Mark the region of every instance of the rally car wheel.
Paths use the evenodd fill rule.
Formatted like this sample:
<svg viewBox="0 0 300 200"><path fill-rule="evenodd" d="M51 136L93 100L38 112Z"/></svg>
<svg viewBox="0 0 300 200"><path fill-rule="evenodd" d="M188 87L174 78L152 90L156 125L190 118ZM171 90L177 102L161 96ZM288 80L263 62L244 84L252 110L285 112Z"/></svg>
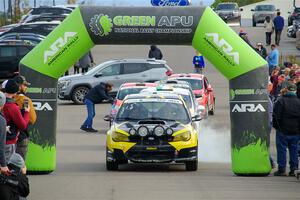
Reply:
<svg viewBox="0 0 300 200"><path fill-rule="evenodd" d="M197 160L195 161L189 161L185 162L186 171L197 171L198 167L198 161Z"/></svg>
<svg viewBox="0 0 300 200"><path fill-rule="evenodd" d="M212 106L212 108L209 112L209 115L214 115L215 113L215 100Z"/></svg>
<svg viewBox="0 0 300 200"><path fill-rule="evenodd" d="M84 86L80 86L76 88L72 91L72 99L75 104L83 104L84 102L84 98L87 93L88 93L89 89L88 87Z"/></svg>
<svg viewBox="0 0 300 200"><path fill-rule="evenodd" d="M117 171L118 169L118 163L115 161L106 161L106 167L108 171Z"/></svg>
<svg viewBox="0 0 300 200"><path fill-rule="evenodd" d="M207 119L209 114L209 108L208 104L206 104L205 111L204 119Z"/></svg>

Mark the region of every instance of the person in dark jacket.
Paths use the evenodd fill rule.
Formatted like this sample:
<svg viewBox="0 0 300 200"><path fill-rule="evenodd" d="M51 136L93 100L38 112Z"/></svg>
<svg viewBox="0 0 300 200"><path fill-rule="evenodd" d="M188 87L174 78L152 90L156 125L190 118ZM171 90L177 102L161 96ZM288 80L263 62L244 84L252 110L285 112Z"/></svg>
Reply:
<svg viewBox="0 0 300 200"><path fill-rule="evenodd" d="M92 67L92 66L94 62L94 60L91 52L89 50L89 52L85 54L85 55L80 58L79 63L79 68L83 69L81 70L83 74L84 73L87 72L90 67Z"/></svg>
<svg viewBox="0 0 300 200"><path fill-rule="evenodd" d="M281 13L279 12L277 12L277 16L275 17L273 21L275 29L275 42L278 47L281 39L281 34L284 27L284 19L281 15L280 17Z"/></svg>
<svg viewBox="0 0 300 200"><path fill-rule="evenodd" d="M148 58L154 58L158 60L161 60L163 57L163 55L160 49L155 45L151 45L150 48L148 56Z"/></svg>
<svg viewBox="0 0 300 200"><path fill-rule="evenodd" d="M8 166L10 171L10 175L5 175L1 174L0 177L0 199L3 200L16 200L25 199L29 194L30 193L28 177L27 179L26 174L26 170L25 163L21 156L18 154L13 154L9 162L8 161Z"/></svg>
<svg viewBox="0 0 300 200"><path fill-rule="evenodd" d="M255 49L258 54L263 58L266 59L267 55L267 51L265 47L264 47L262 43L258 42L260 43L257 43L257 47Z"/></svg>
<svg viewBox="0 0 300 200"><path fill-rule="evenodd" d="M16 103L14 99L15 96L19 90L19 86L16 82L16 81L11 79L6 82L5 88L6 102L3 108L3 114L7 122L7 126L11 127L10 128L7 132L6 137L6 159L9 160L10 156L15 152L16 148L16 143L17 143L20 132L26 129L28 125L29 121L29 115L30 107L24 108L24 112L22 116L22 114L19 107Z"/></svg>
<svg viewBox="0 0 300 200"><path fill-rule="evenodd" d="M299 141L300 125L300 101L296 95L296 89L297 89L295 85L291 83L287 83L286 88L286 93L279 97L274 106L273 115L273 126L276 130L276 142L277 156L278 170L273 174L276 176L286 176L286 149L290 150L289 151L290 159L290 169L289 176L293 176L295 175L294 171L298 169L298 157L297 146Z"/></svg>
<svg viewBox="0 0 300 200"><path fill-rule="evenodd" d="M100 103L104 100L108 100L111 103L113 103L113 98L108 94L112 89L113 85L109 83L102 83L101 81L101 83L92 88L86 95L84 101L85 104L87 108L88 115L85 121L81 127L80 129L87 132L96 132L98 131L93 128L93 119L95 115L95 104Z"/></svg>

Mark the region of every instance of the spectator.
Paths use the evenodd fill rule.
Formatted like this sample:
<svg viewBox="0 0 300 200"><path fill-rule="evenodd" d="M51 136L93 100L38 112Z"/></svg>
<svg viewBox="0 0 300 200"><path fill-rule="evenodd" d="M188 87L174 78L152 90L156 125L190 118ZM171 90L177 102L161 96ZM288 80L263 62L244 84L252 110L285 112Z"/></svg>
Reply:
<svg viewBox="0 0 300 200"><path fill-rule="evenodd" d="M274 24L270 17L271 16L267 16L265 20L264 25L266 36L266 46L269 46L270 45L272 40L271 39L272 35L274 31Z"/></svg>
<svg viewBox="0 0 300 200"><path fill-rule="evenodd" d="M259 55L261 55L262 58L266 59L267 55L267 51L265 47L264 47L262 43L257 43L257 47L255 49Z"/></svg>
<svg viewBox="0 0 300 200"><path fill-rule="evenodd" d="M285 68L284 71L283 75L285 76L285 80L289 80L290 78L290 73L291 69L289 68Z"/></svg>
<svg viewBox="0 0 300 200"><path fill-rule="evenodd" d="M196 55L193 57L194 71L196 73L202 74L203 72L203 70L205 67L204 57L197 51L196 50Z"/></svg>
<svg viewBox="0 0 300 200"><path fill-rule="evenodd" d="M284 18L279 15L282 13L278 12L277 11L277 16L274 18L273 23L274 21L275 33L275 43L278 47L279 46L281 37L281 34L284 27Z"/></svg>
<svg viewBox="0 0 300 200"><path fill-rule="evenodd" d="M160 49L155 45L151 45L150 48L148 56L148 58L154 58L158 60L161 60L163 57L163 55Z"/></svg>
<svg viewBox="0 0 300 200"><path fill-rule="evenodd" d="M113 85L109 83L102 83L101 81L101 83L97 85L90 90L85 97L84 102L87 108L88 115L87 118L83 124L80 129L87 132L99 132L93 128L93 119L95 115L95 105L96 103L100 103L104 100L108 100L111 103L113 103L113 98L107 93L110 92L112 89Z"/></svg>
<svg viewBox="0 0 300 200"><path fill-rule="evenodd" d="M278 67L279 61L279 53L278 49L277 49L275 44L272 44L271 47L271 51L267 57L267 61L269 66L269 76L277 65Z"/></svg>
<svg viewBox="0 0 300 200"><path fill-rule="evenodd" d="M23 116L18 105L14 102L14 97L17 93L19 91L19 87L17 83L13 80L8 80L5 87L6 102L3 108L3 113L8 125L11 128L7 131L6 138L6 160L10 160L9 159L14 152L15 154L17 140L18 140L19 133L27 128L29 121L29 114L30 108L25 108Z"/></svg>
<svg viewBox="0 0 300 200"><path fill-rule="evenodd" d="M300 72L299 70L296 74L295 83L296 81L297 91L297 96L300 100Z"/></svg>
<svg viewBox="0 0 300 200"><path fill-rule="evenodd" d="M239 36L251 47L252 47L251 43L248 37L248 34L243 30L245 29L240 29Z"/></svg>
<svg viewBox="0 0 300 200"><path fill-rule="evenodd" d="M272 121L273 107L273 103L272 98L270 93L272 89L273 85L271 82L269 82L268 87L268 91L269 95L268 98L269 96L268 100L269 104L268 102L269 116L269 125L268 129L269 135L271 135L272 127ZM272 157L270 154L270 163L272 167L273 170L275 167L275 165Z"/></svg>
<svg viewBox="0 0 300 200"><path fill-rule="evenodd" d="M16 76L14 79L17 83L19 86L19 91L17 95L15 95L14 99L17 104L23 113L25 109L25 108L29 107L30 108L29 115L29 120L30 124L34 124L36 121L37 116L36 115L35 109L33 105L32 100L28 97L26 95L27 86L31 85L29 84L31 83L27 82L24 76ZM29 140L29 134L27 128L24 130L20 131L20 134L18 138L16 152L21 155L24 160L25 160L28 148Z"/></svg>
<svg viewBox="0 0 300 200"><path fill-rule="evenodd" d="M30 191L29 188L29 182L27 177L26 176L26 168L25 163L22 157L18 154L13 154L10 159L8 165L9 169L11 173L10 175L1 175L0 177L2 184L0 184L0 199L3 200L19 200L24 199L28 196Z"/></svg>
<svg viewBox="0 0 300 200"><path fill-rule="evenodd" d="M79 66L82 70L82 74L83 73L87 72L90 67L92 67L92 66L94 63L93 57L90 51L89 52L85 54L85 55L80 58L79 62Z"/></svg>
<svg viewBox="0 0 300 200"><path fill-rule="evenodd" d="M274 97L274 101L276 101L279 96L280 96L282 88L283 89L284 89L284 85L285 86L287 82L286 83L284 75L281 75L278 77L278 81L277 86L275 90Z"/></svg>
<svg viewBox="0 0 300 200"><path fill-rule="evenodd" d="M79 70L80 65L79 61L75 63L73 67L74 69L74 74L79 74L80 73Z"/></svg>
<svg viewBox="0 0 300 200"><path fill-rule="evenodd" d="M294 84L288 83L286 88L286 93L281 96L275 104L273 114L273 126L276 130L276 144L277 154L278 170L273 174L276 176L286 176L286 150L288 147L290 158L290 169L289 176L295 176L294 171L298 169L298 155L297 146L299 141L300 125L300 100L297 98L296 93L297 88Z"/></svg>
<svg viewBox="0 0 300 200"><path fill-rule="evenodd" d="M4 105L6 101L6 97L5 97L4 93L0 92L0 173L8 174L9 170L7 166L6 158L5 154L6 136L6 121L3 115L2 114L2 110Z"/></svg>

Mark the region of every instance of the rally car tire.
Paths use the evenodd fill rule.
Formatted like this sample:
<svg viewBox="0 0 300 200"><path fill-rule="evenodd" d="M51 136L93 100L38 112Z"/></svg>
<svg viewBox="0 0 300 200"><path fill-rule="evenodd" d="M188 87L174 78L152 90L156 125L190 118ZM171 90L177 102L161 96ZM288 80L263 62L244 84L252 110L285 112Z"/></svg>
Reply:
<svg viewBox="0 0 300 200"><path fill-rule="evenodd" d="M117 171L118 169L118 163L115 161L106 161L106 167L108 171Z"/></svg>
<svg viewBox="0 0 300 200"><path fill-rule="evenodd" d="M197 160L195 161L186 161L185 163L186 171L197 171L198 167L198 161Z"/></svg>
<svg viewBox="0 0 300 200"><path fill-rule="evenodd" d="M215 100L212 106L212 108L209 112L209 115L214 115L215 113Z"/></svg>

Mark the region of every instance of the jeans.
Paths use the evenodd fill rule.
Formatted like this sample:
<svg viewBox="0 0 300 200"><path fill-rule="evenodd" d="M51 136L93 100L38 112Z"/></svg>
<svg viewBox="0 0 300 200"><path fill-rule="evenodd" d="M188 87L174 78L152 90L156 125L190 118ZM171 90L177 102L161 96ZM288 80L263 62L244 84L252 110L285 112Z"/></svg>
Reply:
<svg viewBox="0 0 300 200"><path fill-rule="evenodd" d="M194 73L202 74L203 72L203 68L195 67L194 69Z"/></svg>
<svg viewBox="0 0 300 200"><path fill-rule="evenodd" d="M272 32L266 32L266 45L270 45L271 43L271 38Z"/></svg>
<svg viewBox="0 0 300 200"><path fill-rule="evenodd" d="M28 151L29 138L26 138L21 141L18 141L17 144L16 149L16 153L20 154L23 159L26 160L26 156Z"/></svg>
<svg viewBox="0 0 300 200"><path fill-rule="evenodd" d="M290 166L290 170L297 170L298 168L298 154L297 147L299 140L299 135L286 135L282 133L278 130L276 130L276 141L277 155L277 159L278 167L280 171L285 171L286 165L286 151L287 147L289 151L290 163L289 161Z"/></svg>
<svg viewBox="0 0 300 200"><path fill-rule="evenodd" d="M281 31L279 30L275 30L275 42L277 46L279 46L279 42L280 44L282 29Z"/></svg>
<svg viewBox="0 0 300 200"><path fill-rule="evenodd" d="M93 119L95 116L95 105L91 100L87 99L85 99L84 102L87 108L87 113L88 115L83 125L82 126L86 128L92 128L93 120Z"/></svg>
<svg viewBox="0 0 300 200"><path fill-rule="evenodd" d="M276 66L269 65L269 77L271 75Z"/></svg>

